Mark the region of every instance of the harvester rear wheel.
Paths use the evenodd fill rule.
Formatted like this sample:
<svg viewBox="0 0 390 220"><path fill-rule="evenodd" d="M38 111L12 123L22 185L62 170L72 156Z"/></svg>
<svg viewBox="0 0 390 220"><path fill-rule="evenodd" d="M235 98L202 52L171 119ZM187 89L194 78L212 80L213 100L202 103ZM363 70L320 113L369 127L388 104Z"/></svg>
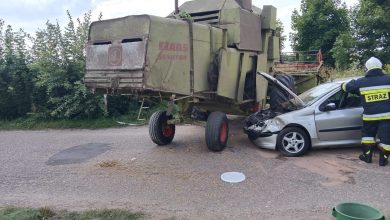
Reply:
<svg viewBox="0 0 390 220"><path fill-rule="evenodd" d="M172 142L173 139L175 134L175 124L168 124L168 120L172 119L172 115L168 116L166 115L166 111L156 111L158 112L153 113L149 121L149 133L152 140L155 144L160 145L166 145Z"/></svg>
<svg viewBox="0 0 390 220"><path fill-rule="evenodd" d="M205 133L206 143L209 150L214 151L216 152L221 151L225 148L228 140L228 135L229 131L228 120L225 113L219 112L214 112L209 115L209 116L207 121Z"/></svg>

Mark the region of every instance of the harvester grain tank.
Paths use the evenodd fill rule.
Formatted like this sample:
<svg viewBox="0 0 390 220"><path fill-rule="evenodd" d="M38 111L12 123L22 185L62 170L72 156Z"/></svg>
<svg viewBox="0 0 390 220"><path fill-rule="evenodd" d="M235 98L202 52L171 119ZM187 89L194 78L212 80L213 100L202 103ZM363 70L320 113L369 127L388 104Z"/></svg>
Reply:
<svg viewBox="0 0 390 220"><path fill-rule="evenodd" d="M173 104L180 106L181 114L189 113L194 107L207 115L206 132L206 142L209 149L213 151L223 150L228 140L228 124L226 113L245 114L252 108L265 105L267 94L267 80L256 73L272 71L275 62L279 60L279 38L275 36L276 24L276 7L264 5L262 9L253 6L251 0L192 0L184 3L166 18L149 15L137 15L108 20L98 21L91 24L87 48L87 57L85 85L93 91L109 94L132 94L139 98L160 97L169 100L170 104L166 110L157 112L152 115L149 125L150 137L158 145L167 145L173 140L178 119L172 115Z"/></svg>

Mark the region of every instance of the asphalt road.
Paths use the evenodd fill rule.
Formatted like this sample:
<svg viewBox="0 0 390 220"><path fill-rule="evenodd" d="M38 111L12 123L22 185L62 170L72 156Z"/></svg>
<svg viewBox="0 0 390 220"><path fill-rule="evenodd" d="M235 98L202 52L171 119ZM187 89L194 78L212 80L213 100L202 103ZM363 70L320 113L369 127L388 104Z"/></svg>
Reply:
<svg viewBox="0 0 390 220"><path fill-rule="evenodd" d="M74 210L102 208L117 208L146 212L151 219L164 219L173 217L180 219L331 219L331 209L340 202L351 201L368 203L390 216L390 167L378 167L378 154L375 155L373 164L367 164L356 160L359 149L315 150L300 158L286 158L273 151L259 149L249 142L236 123L231 130L228 147L221 153L208 152L204 142L204 128L197 126L178 126L176 136L172 144L164 147L158 147L149 140L148 127L129 127L117 129L90 130L9 131L0 133L0 206L43 207ZM247 178L244 182L236 184L226 183L220 180L221 173L235 171L243 172Z"/></svg>

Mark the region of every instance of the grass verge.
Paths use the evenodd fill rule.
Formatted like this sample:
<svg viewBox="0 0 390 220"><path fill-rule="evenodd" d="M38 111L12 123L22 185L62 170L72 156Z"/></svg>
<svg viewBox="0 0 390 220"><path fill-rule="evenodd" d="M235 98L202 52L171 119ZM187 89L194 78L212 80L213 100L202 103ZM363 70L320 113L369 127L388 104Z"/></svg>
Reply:
<svg viewBox="0 0 390 220"><path fill-rule="evenodd" d="M113 210L108 209L104 210L92 210L81 212L70 212L66 210L59 211L57 212L51 209L47 208L41 208L37 209L31 208L18 208L11 207L7 208L0 209L0 220L96 220L94 219L103 220L136 220L145 218L145 214L138 212L132 212L130 211L113 209Z"/></svg>
<svg viewBox="0 0 390 220"><path fill-rule="evenodd" d="M0 120L0 130L30 130L53 129L97 129L106 128L121 127L126 126L130 124L140 125L146 122L144 121L138 121L128 116L121 116L117 117L104 117L96 119L70 120L46 120L30 118L21 118L13 120Z"/></svg>

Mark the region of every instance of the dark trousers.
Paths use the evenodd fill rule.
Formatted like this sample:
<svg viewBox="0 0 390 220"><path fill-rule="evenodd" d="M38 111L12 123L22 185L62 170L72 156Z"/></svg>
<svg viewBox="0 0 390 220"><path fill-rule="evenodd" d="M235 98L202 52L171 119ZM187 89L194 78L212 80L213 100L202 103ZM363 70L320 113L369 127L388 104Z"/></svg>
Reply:
<svg viewBox="0 0 390 220"><path fill-rule="evenodd" d="M380 140L379 143L379 147L380 147L387 151L390 151L390 120L381 120L379 121L365 121L363 122L362 135L362 143L365 144L374 144L376 143L375 139L377 136Z"/></svg>

